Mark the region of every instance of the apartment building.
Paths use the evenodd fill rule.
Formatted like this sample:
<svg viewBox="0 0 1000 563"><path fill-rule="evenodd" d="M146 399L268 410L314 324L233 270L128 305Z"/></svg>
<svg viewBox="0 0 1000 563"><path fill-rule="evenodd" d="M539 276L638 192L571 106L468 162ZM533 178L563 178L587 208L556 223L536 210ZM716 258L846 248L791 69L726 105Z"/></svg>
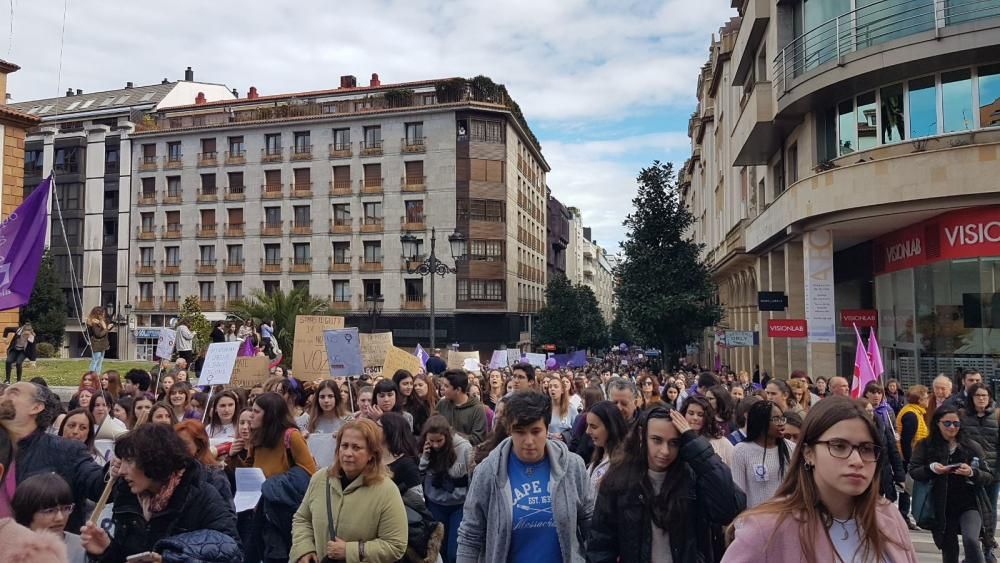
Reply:
<svg viewBox="0 0 1000 563"><path fill-rule="evenodd" d="M547 275L549 279L556 275L567 275L567 250L569 243L571 214L566 206L549 194L547 200L547 221L546 238L547 248L546 252L547 266Z"/></svg>
<svg viewBox="0 0 1000 563"><path fill-rule="evenodd" d="M232 303L257 290L307 288L312 295L330 299L352 325L392 330L399 346L429 343L429 279L411 271L429 254L432 232L436 235L436 257L458 271L436 279L436 341L460 343L464 349L488 350L524 341L528 318L542 306L545 282L546 198L545 175L549 169L530 130L503 87L459 78L384 85L374 74L369 84L360 86L354 76L342 76L339 89L264 96L252 88L246 98L213 102L205 100L156 112L137 125L133 136L134 188L131 296L140 326L152 326L176 314L185 296L198 295L204 311L223 315ZM457 231L467 240L467 254L456 261L449 251L448 237ZM406 256L400 238L404 233L417 237L417 253Z"/></svg>
<svg viewBox="0 0 1000 563"><path fill-rule="evenodd" d="M854 324L864 333L876 329L888 375L910 384L963 368L977 368L988 378L997 377L1000 339L992 330L998 310L1000 197L993 182L1000 156L1000 133L996 109L1000 104L1000 10L995 3L964 0L847 0L770 2L747 0L732 3L740 15L721 28L698 79L698 107L689 124L693 154L680 173L680 188L698 221L692 235L707 246L705 257L713 269L726 316L702 345L702 361L710 364L716 354L736 368L752 370L755 365L781 378L794 369L806 369L813 377L851 374L855 349ZM716 335L728 330L758 331L759 347L726 347ZM758 292L775 292L778 310L761 310Z"/></svg>
<svg viewBox="0 0 1000 563"><path fill-rule="evenodd" d="M63 355L78 357L86 348L81 321L93 307L102 307L116 322L108 357L124 357L125 330L131 305L128 293L130 253L130 213L132 205L132 131L145 115L173 105L186 105L199 97L208 100L232 98L236 95L223 85L194 82L194 73L188 66L184 80L172 81L165 79L160 84L137 86L130 82L122 89L88 93L70 88L63 97L14 103L9 107L39 119L40 123L27 132L23 167L25 196L51 173L54 180L54 192L49 204L51 221L47 238L56 267L64 283L68 317Z"/></svg>

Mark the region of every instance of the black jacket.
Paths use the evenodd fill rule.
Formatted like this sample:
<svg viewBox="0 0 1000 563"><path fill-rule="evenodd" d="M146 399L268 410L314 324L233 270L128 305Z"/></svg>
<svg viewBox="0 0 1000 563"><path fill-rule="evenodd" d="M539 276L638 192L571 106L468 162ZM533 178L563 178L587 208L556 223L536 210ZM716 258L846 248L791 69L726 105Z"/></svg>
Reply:
<svg viewBox="0 0 1000 563"><path fill-rule="evenodd" d="M435 375L439 375L445 372L447 368L447 363L441 358L437 356L432 356L427 360L426 364L426 368L427 372Z"/></svg>
<svg viewBox="0 0 1000 563"><path fill-rule="evenodd" d="M998 412L992 408L988 408L982 417L972 413L962 416L962 428L969 438L982 448L990 467L995 470L998 466L998 442L1000 442L1000 424L998 424Z"/></svg>
<svg viewBox="0 0 1000 563"><path fill-rule="evenodd" d="M933 481L933 487L930 493L934 508L935 519L933 532L942 533L948 524L947 517L947 503L956 501L954 491L949 492L949 487L958 476L945 474L939 475L930 470L930 465L935 462L945 465L956 463L965 463L971 465L973 456L980 458L980 469L973 469L971 480L979 492L993 480L992 469L986 460L982 448L974 442L967 440L959 444L954 453L949 455L947 447L937 448L932 445L930 437L915 445L909 468L909 474L915 481ZM992 509L984 495L977 495L977 507L983 518L984 532L991 532Z"/></svg>
<svg viewBox="0 0 1000 563"><path fill-rule="evenodd" d="M882 449L880 455L883 459L883 467L880 479L880 494L891 501L896 501L897 495L895 484L904 482L906 473L901 454L896 445L895 435L892 429L888 427L880 417L874 416L876 426L880 433L880 438Z"/></svg>
<svg viewBox="0 0 1000 563"><path fill-rule="evenodd" d="M196 461L191 460L164 511L155 515L150 521L146 521L137 496L132 493L125 481L121 480L116 484L112 517L115 533L110 546L98 560L113 563L123 562L129 556L151 550L161 540L189 532L200 530L215 530L239 542L235 513L230 502L222 498L216 488L207 480L203 469Z"/></svg>
<svg viewBox="0 0 1000 563"><path fill-rule="evenodd" d="M730 470L715 453L709 441L689 430L681 436L682 445L676 463L686 463L692 485L688 493L687 528L682 542L671 541L672 560L677 562L694 563L720 561L723 551L716 540L720 537L722 527L728 525L746 506L746 498L733 482ZM608 482L606 476L599 491L587 546L587 562L592 563L635 563L651 561L652 523L640 482L632 483L627 490L621 491L605 486Z"/></svg>
<svg viewBox="0 0 1000 563"><path fill-rule="evenodd" d="M49 434L42 430L38 430L17 442L15 457L15 471L17 484L34 475L54 472L65 479L73 491L75 507L67 522L67 530L78 531L83 525L85 518L86 500L99 500L105 485L106 468L96 463L84 444Z"/></svg>

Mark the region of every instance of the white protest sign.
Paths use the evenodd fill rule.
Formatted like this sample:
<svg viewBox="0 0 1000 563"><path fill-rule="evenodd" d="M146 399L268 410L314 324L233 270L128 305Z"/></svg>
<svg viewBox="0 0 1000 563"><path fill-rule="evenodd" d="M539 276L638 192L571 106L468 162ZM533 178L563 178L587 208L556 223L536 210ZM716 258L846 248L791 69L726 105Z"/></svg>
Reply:
<svg viewBox="0 0 1000 563"><path fill-rule="evenodd" d="M491 360L489 365L490 369L499 369L503 368L508 367L509 360L509 356L506 350L495 350L492 355Z"/></svg>
<svg viewBox="0 0 1000 563"><path fill-rule="evenodd" d="M199 374L198 386L222 385L227 384L231 381L232 374L238 353L242 343L238 341L230 342L213 343L209 345L203 367Z"/></svg>
<svg viewBox="0 0 1000 563"><path fill-rule="evenodd" d="M510 367L517 363L521 361L521 351L518 349L506 349L507 357L507 362Z"/></svg>
<svg viewBox="0 0 1000 563"><path fill-rule="evenodd" d="M255 508L261 496L261 489L265 479L262 468L236 468L235 472L236 490L234 497L234 502L237 514L238 513Z"/></svg>
<svg viewBox="0 0 1000 563"><path fill-rule="evenodd" d="M537 368L545 368L545 364L546 356L544 353L524 353L524 361L529 364Z"/></svg>
<svg viewBox="0 0 1000 563"><path fill-rule="evenodd" d="M166 328L160 328L159 333L156 350L156 356L160 358L170 359L174 350L176 338L176 331Z"/></svg>
<svg viewBox="0 0 1000 563"><path fill-rule="evenodd" d="M480 364L477 358L465 358L463 362L463 368L464 370L477 373L480 372Z"/></svg>

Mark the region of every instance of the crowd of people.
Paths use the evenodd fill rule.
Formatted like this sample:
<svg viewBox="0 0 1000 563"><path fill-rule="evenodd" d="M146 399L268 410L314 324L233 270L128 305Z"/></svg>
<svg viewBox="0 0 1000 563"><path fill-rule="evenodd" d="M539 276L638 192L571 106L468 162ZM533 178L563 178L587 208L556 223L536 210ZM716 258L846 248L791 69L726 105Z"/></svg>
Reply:
<svg viewBox="0 0 1000 563"><path fill-rule="evenodd" d="M671 372L615 353L578 368L540 369L526 363L478 371L452 369L435 353L423 371L301 381L280 365L266 381L249 389L227 386L199 388L188 357L149 371L85 373L67 406L39 379L5 387L0 406L0 544L32 561L274 561L429 562L528 561L599 562L917 561L907 528L929 528L946 562L958 562L960 540L968 563L992 560L996 516L998 420L991 393L977 372L964 372L961 391L951 393L952 378L940 375L931 387L868 383L860 399L851 399L849 381L792 372L787 379L686 366ZM238 512L234 499L237 474L241 468L259 468L265 479L257 506ZM332 461L320 468L313 447L318 434L333 439ZM110 480L109 511L97 504Z"/></svg>

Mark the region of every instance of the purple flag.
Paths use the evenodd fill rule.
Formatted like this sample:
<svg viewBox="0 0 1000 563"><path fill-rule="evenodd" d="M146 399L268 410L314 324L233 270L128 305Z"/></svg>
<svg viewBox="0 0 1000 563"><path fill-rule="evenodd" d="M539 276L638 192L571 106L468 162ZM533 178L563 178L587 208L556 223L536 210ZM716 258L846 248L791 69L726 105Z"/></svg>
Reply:
<svg viewBox="0 0 1000 563"><path fill-rule="evenodd" d="M426 363L429 359L429 355L422 347L418 342L414 354L420 361L422 366L426 369Z"/></svg>
<svg viewBox="0 0 1000 563"><path fill-rule="evenodd" d="M254 347L252 342L252 338L248 336L244 341L243 344L238 351L238 357L251 357L256 356L256 351Z"/></svg>
<svg viewBox="0 0 1000 563"><path fill-rule="evenodd" d="M51 176L41 182L35 189L11 215L0 222L0 310L17 308L27 303L30 298L44 251L49 194L51 186Z"/></svg>

